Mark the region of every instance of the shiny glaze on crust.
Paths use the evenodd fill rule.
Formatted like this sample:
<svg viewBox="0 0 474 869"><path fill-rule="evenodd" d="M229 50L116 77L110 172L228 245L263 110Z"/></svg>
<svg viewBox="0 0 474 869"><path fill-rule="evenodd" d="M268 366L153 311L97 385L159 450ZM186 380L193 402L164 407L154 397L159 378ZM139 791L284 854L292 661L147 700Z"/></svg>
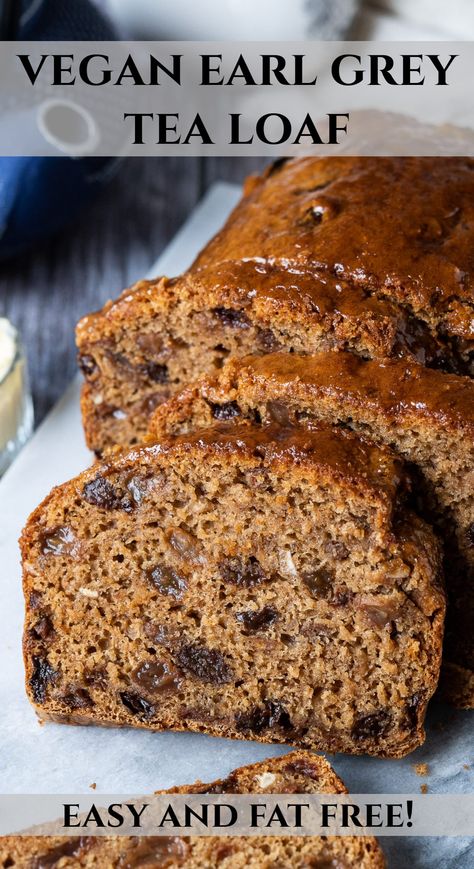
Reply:
<svg viewBox="0 0 474 869"><path fill-rule="evenodd" d="M329 473L364 486L377 497L383 492L394 498L401 484L408 482L403 463L389 448L376 446L347 431L322 424L310 429L299 427L283 427L273 424L262 426L243 423L237 426L231 423L208 427L189 434L181 435L168 441L144 448L161 453L175 452L177 460L180 452L199 449L216 454L224 453L262 458L266 465L276 461L310 465Z"/></svg>
<svg viewBox="0 0 474 869"><path fill-rule="evenodd" d="M378 408L387 416L394 418L412 414L428 418L435 417L451 428L456 428L474 434L474 384L471 379L426 368L421 365L403 360L365 360L349 353L335 352L302 356L278 353L261 356L250 356L229 362L228 378L238 381L249 380L257 384L268 380L279 383L290 399L292 390L300 391L298 384L302 384L311 392L316 392L333 397L342 396L357 405Z"/></svg>
<svg viewBox="0 0 474 869"><path fill-rule="evenodd" d="M358 158L340 157L289 160L275 171L269 170L248 186L248 194L237 207L224 227L197 258L194 268L213 266L222 261L255 258L278 260L285 268L290 263L306 264L368 288L377 295L392 298L444 332L468 340L474 340L474 160L470 158L404 158L396 157Z"/></svg>

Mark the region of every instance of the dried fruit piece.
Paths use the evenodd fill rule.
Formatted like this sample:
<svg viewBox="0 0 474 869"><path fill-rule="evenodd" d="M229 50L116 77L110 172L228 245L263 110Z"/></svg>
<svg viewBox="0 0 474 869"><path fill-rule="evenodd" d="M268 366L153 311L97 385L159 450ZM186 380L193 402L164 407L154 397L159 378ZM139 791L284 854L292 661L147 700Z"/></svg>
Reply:
<svg viewBox="0 0 474 869"><path fill-rule="evenodd" d="M217 307L212 309L212 313L219 319L223 326L232 328L245 329L249 327L249 319L243 311L229 308Z"/></svg>
<svg viewBox="0 0 474 869"><path fill-rule="evenodd" d="M94 705L88 691L82 688L73 688L61 698L62 702L70 708L73 709L81 709L90 707Z"/></svg>
<svg viewBox="0 0 474 869"><path fill-rule="evenodd" d="M203 645L196 643L182 645L177 655L177 663L181 669L192 674L201 680L213 684L222 684L230 682L233 676L232 670L221 653L215 649L211 649Z"/></svg>
<svg viewBox="0 0 474 869"><path fill-rule="evenodd" d="M141 368L148 378L154 382L164 384L169 382L169 373L167 365L155 363L156 362L149 362L144 365Z"/></svg>
<svg viewBox="0 0 474 869"><path fill-rule="evenodd" d="M34 698L37 703L42 703L45 701L47 688L55 679L57 674L53 667L49 663L47 659L43 657L33 656L33 673L30 678L29 683L33 693Z"/></svg>
<svg viewBox="0 0 474 869"><path fill-rule="evenodd" d="M231 401L223 404L209 403L213 418L223 422L237 417L241 414L240 408L236 401Z"/></svg>
<svg viewBox="0 0 474 869"><path fill-rule="evenodd" d="M282 426L289 426L291 423L288 408L283 402L276 400L271 400L267 402L266 407L267 413L271 420Z"/></svg>
<svg viewBox="0 0 474 869"><path fill-rule="evenodd" d="M308 588L313 596L317 598L322 598L328 600L332 598L335 578L334 572L325 568L320 568L315 571L304 573L302 577L304 583Z"/></svg>
<svg viewBox="0 0 474 869"><path fill-rule="evenodd" d="M95 360L91 355L87 354L80 354L77 358L79 368L83 374L86 379L90 379L99 371L97 364Z"/></svg>
<svg viewBox="0 0 474 869"><path fill-rule="evenodd" d="M54 635L54 629L52 621L49 615L43 614L35 624L30 632L31 636L35 639L39 639L45 641Z"/></svg>
<svg viewBox="0 0 474 869"><path fill-rule="evenodd" d="M153 716L155 712L154 706L136 692L120 692L120 698L122 702L133 714L139 716L137 717L149 718Z"/></svg>
<svg viewBox="0 0 474 869"><path fill-rule="evenodd" d="M285 771L295 774L301 775L314 781L316 781L320 778L316 765L314 765L307 759L298 759L298 758L285 765Z"/></svg>
<svg viewBox="0 0 474 869"><path fill-rule="evenodd" d="M243 611L236 613L236 618L244 627L248 632L254 632L267 628L275 622L279 617L278 611L273 607L269 606L265 606L260 610L255 610Z"/></svg>
<svg viewBox="0 0 474 869"><path fill-rule="evenodd" d="M250 731L258 734L267 729L278 726L285 730L293 729L290 717L282 704L278 701L267 701L262 706L256 707L245 713L238 713L236 716L236 727L238 731Z"/></svg>
<svg viewBox="0 0 474 869"><path fill-rule="evenodd" d="M184 558L197 563L203 563L205 559L202 551L199 546L197 539L190 533L179 527L171 528L167 534L167 538L170 544L176 552Z"/></svg>
<svg viewBox="0 0 474 869"><path fill-rule="evenodd" d="M74 556L78 554L79 550L79 542L71 530L68 526L61 526L56 528L43 531L39 539L42 553L46 555L52 554L55 555L63 555Z"/></svg>
<svg viewBox="0 0 474 869"><path fill-rule="evenodd" d="M29 869L51 869L57 865L64 858L81 857L92 845L93 840L89 837L77 837L65 841L42 855L38 855L31 858L28 864Z"/></svg>
<svg viewBox="0 0 474 869"><path fill-rule="evenodd" d="M251 556L245 561L236 556L228 559L220 564L221 575L224 580L242 587L251 587L267 580L268 578L264 572L257 558Z"/></svg>
<svg viewBox="0 0 474 869"><path fill-rule="evenodd" d="M139 665L132 673L132 679L138 686L143 688L150 694L158 693L172 689L176 689L179 685L179 672L172 665L162 661L145 661Z"/></svg>
<svg viewBox="0 0 474 869"><path fill-rule="evenodd" d="M149 867L149 869L158 869L162 867L181 864L185 857L188 849L186 842L178 837L161 836L157 837L133 838L132 845L128 845L127 850L120 857L116 869L135 869Z"/></svg>
<svg viewBox="0 0 474 869"><path fill-rule="evenodd" d="M118 495L113 485L104 477L99 473L94 479L84 485L83 492L83 498L90 504L106 510L123 510L126 512L131 512L133 505L131 498L127 496L122 497Z"/></svg>
<svg viewBox="0 0 474 869"><path fill-rule="evenodd" d="M379 711L362 717L358 719L352 729L352 738L356 740L363 740L377 738L386 734L389 728L391 721L391 714L384 709Z"/></svg>
<svg viewBox="0 0 474 869"><path fill-rule="evenodd" d="M158 590L161 594L172 597L177 600L182 598L187 589L187 584L184 578L177 573L173 568L165 565L157 565L147 571L147 578Z"/></svg>

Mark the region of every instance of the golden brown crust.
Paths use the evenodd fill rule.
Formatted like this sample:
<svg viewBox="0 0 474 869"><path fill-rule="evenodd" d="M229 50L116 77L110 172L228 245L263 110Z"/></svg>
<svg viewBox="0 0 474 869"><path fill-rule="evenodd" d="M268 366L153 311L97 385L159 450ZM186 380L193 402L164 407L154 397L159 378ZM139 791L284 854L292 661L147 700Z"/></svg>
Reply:
<svg viewBox="0 0 474 869"><path fill-rule="evenodd" d="M212 266L226 260L239 260L256 257L289 263L314 264L325 271L369 288L377 295L395 299L444 333L470 341L474 339L472 312L474 261L472 234L474 222L474 162L472 158L327 157L291 160L265 172L235 209L224 227L197 258L195 267Z"/></svg>

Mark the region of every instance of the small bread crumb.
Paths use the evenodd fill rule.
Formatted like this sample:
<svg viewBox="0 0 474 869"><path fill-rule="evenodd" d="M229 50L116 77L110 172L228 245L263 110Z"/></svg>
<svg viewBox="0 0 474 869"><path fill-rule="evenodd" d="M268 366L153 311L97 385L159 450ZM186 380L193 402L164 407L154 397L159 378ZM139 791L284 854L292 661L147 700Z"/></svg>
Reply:
<svg viewBox="0 0 474 869"><path fill-rule="evenodd" d="M259 787L264 788L268 787L274 783L276 778L274 774L269 772L265 772L256 776L255 779Z"/></svg>
<svg viewBox="0 0 474 869"><path fill-rule="evenodd" d="M428 791L428 785L426 784L421 784L420 786L420 790L422 794L426 794Z"/></svg>
<svg viewBox="0 0 474 869"><path fill-rule="evenodd" d="M94 590L82 587L80 587L79 590L80 594L86 597L93 598L98 598L98 592Z"/></svg>
<svg viewBox="0 0 474 869"><path fill-rule="evenodd" d="M89 785L89 787L90 789L95 790L97 785L96 784L95 782L94 782Z"/></svg>
<svg viewBox="0 0 474 869"><path fill-rule="evenodd" d="M417 763L419 764L414 764L412 765L415 771L415 772L418 776L425 777L429 775L429 767L427 763Z"/></svg>
<svg viewBox="0 0 474 869"><path fill-rule="evenodd" d="M463 769L468 770L472 769L471 768L471 765L469 764L463 764Z"/></svg>

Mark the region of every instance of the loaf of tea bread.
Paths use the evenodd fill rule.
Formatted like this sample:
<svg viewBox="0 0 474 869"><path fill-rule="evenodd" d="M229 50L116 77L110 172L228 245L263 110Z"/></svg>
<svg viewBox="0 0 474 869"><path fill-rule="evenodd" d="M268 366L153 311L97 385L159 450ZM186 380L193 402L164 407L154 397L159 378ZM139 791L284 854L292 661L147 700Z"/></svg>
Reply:
<svg viewBox="0 0 474 869"><path fill-rule="evenodd" d="M404 357L453 372L472 374L474 241L474 161L469 158L382 158L324 157L280 161L246 184L243 198L220 233L208 244L186 276L139 283L98 313L83 318L77 332L80 365L86 377L82 405L87 442L99 455L109 445L137 443L144 436L150 411L191 380L219 369L230 355L261 354L277 351L311 353L332 349L348 349L365 358Z"/></svg>

